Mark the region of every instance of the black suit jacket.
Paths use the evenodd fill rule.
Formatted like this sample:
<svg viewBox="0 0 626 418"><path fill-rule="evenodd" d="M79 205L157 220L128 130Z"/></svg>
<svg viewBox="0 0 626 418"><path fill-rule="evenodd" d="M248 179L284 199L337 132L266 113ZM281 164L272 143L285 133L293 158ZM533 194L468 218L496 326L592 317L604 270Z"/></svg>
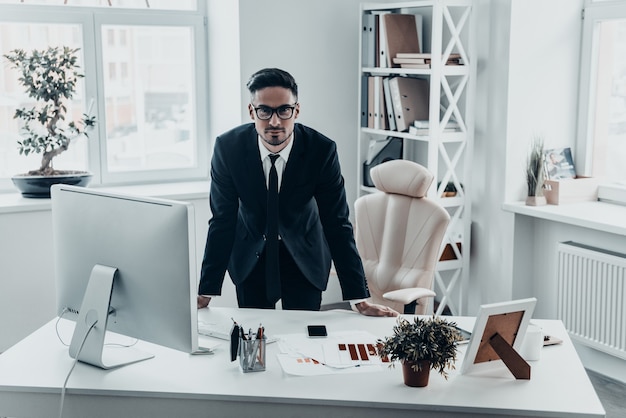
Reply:
<svg viewBox="0 0 626 418"><path fill-rule="evenodd" d="M284 244L302 272L315 287L321 290L326 290L332 258L338 275L344 300L364 298L369 296L360 257L356 248L340 167L334 142L313 129L296 122L294 130L294 144L284 171L279 196L279 232ZM201 273L199 294L220 295L226 268L235 284L241 283L247 278L264 250L264 234L266 223L266 181L262 166L254 124L250 123L235 128L218 137L215 143L211 169L210 206L212 212Z"/></svg>

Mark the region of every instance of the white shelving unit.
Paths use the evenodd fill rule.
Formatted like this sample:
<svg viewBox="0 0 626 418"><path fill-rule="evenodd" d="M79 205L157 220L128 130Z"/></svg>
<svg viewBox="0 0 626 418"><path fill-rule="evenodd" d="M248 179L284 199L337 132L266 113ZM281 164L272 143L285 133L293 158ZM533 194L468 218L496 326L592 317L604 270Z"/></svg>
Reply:
<svg viewBox="0 0 626 418"><path fill-rule="evenodd" d="M358 145L360 161L358 174L359 184L358 196L375 192L374 188L363 185L363 162L367 159L370 141L391 137L401 138L403 142L402 158L417 162L428 168L436 177L428 193L428 198L435 199L450 212L451 221L441 249L442 257L435 272L436 313L466 314L466 297L469 278L469 268L471 209L468 186L470 181L474 123L474 98L476 63L474 36L473 0L425 0L393 3L363 3L360 8L361 18L361 64L359 68L359 132ZM367 119L362 112L367 112L368 84L365 80L371 76L387 77L391 76L414 77L429 80L429 130L427 135L417 135L367 126ZM370 53L371 39L366 42L363 28L368 25L366 15L385 13L385 12L420 15L421 27L421 51L431 53L431 69L390 68L382 66L372 66L365 55ZM445 65L450 53L460 53L463 65ZM444 132L443 128L450 119L456 121L461 129L455 132ZM445 189L456 189L456 196L444 197ZM385 100L377 93L376 100Z"/></svg>

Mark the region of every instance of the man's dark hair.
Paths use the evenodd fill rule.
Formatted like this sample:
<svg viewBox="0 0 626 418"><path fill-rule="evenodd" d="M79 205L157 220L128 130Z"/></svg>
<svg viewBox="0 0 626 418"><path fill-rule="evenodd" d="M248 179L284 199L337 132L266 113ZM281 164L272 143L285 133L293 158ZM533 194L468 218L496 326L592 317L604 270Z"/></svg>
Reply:
<svg viewBox="0 0 626 418"><path fill-rule="evenodd" d="M282 87L290 90L296 99L298 98L298 88L295 79L286 71L276 68L266 68L256 72L251 76L246 85L251 95L254 95L257 91L267 87Z"/></svg>

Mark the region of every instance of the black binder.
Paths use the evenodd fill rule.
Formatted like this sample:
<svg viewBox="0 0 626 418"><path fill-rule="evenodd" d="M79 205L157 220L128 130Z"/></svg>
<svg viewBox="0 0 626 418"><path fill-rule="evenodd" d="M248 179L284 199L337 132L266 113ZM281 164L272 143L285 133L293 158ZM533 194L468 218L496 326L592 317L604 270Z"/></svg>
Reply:
<svg viewBox="0 0 626 418"><path fill-rule="evenodd" d="M390 137L388 143L373 157L369 163L366 160L363 164L363 185L369 187L373 187L374 185L370 175L370 170L377 165L388 161L402 158L403 140L400 138Z"/></svg>

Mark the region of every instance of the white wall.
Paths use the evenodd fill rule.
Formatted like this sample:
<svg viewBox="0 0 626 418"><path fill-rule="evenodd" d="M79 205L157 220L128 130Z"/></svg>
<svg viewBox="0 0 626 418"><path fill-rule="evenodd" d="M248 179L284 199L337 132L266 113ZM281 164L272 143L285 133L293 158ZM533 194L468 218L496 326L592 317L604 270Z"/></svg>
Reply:
<svg viewBox="0 0 626 418"><path fill-rule="evenodd" d="M479 20L477 27L477 51L478 57L477 74L473 171L471 187L472 213L470 273L468 291L468 304L470 313L475 313L479 304L505 299L510 293L510 264L512 260L511 247L507 245L507 237L512 236L509 216L505 217L499 206L505 198L506 184L506 174L508 103L509 38L511 5L509 1L499 1L481 0L476 3Z"/></svg>
<svg viewBox="0 0 626 418"><path fill-rule="evenodd" d="M509 84L507 140L507 185L506 200L520 200L527 195L524 177L526 159L519 157L527 155L530 141L534 135L541 135L547 148L570 146L575 149L580 53L582 26L581 12L584 0L513 0L512 5L509 56Z"/></svg>
<svg viewBox="0 0 626 418"><path fill-rule="evenodd" d="M580 41L582 27L581 14L583 0L520 0L500 1L478 0L479 23L478 48L479 52L475 146L474 171L472 186L472 253L470 265L470 314L479 304L506 300L513 297L513 263L515 254L512 242L514 235L514 216L501 210L502 201L524 200L525 192L524 168L529 144L535 134L543 135L546 147L575 146L575 137Z"/></svg>
<svg viewBox="0 0 626 418"><path fill-rule="evenodd" d="M54 284L54 270L52 256L52 233L49 210L23 213L0 213L0 352L22 339L51 319L55 316L56 296Z"/></svg>
<svg viewBox="0 0 626 418"><path fill-rule="evenodd" d="M583 1L559 0L541 1L515 0L512 9L509 80L509 111L507 133L507 192L505 196L507 201L522 200L527 195L524 181L525 159L518 157L527 155L530 140L535 135L543 136L546 148L569 146L576 152L575 147L578 93L580 50L582 26L581 11ZM536 248L546 241L538 236L533 236ZM547 16L559 15L558 21Z"/></svg>
<svg viewBox="0 0 626 418"><path fill-rule="evenodd" d="M278 67L290 72L298 82L301 107L299 122L313 127L337 142L340 162L344 174L349 201L353 202L356 195L357 156L356 152L359 107L357 102L358 74L359 0L294 0L269 0L263 1L239 0L241 55L241 85L244 86L249 76L261 68ZM241 91L242 103L247 104L250 99L246 89ZM244 120L248 120L247 111L243 108Z"/></svg>
<svg viewBox="0 0 626 418"><path fill-rule="evenodd" d="M208 69L209 101L208 107L209 111L208 117L210 138L205 139L210 142L219 134L241 123L241 112L242 106L240 96L241 87L240 78L239 27L239 6L238 1L207 0L207 7L208 17L207 28L209 55Z"/></svg>

